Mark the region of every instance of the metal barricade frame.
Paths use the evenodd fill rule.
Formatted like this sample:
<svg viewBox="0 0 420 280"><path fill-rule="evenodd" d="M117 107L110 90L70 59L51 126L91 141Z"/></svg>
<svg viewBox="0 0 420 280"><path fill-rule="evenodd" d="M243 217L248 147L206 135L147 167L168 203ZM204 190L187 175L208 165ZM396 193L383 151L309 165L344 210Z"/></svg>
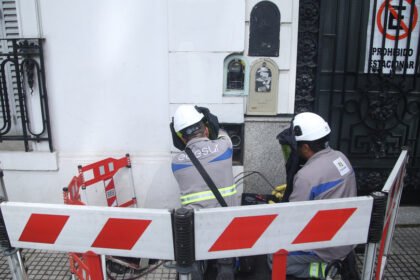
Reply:
<svg viewBox="0 0 420 280"><path fill-rule="evenodd" d="M14 247L78 252L92 251L96 254L105 254L174 260L178 262L180 272L188 273L188 268L195 260L225 257L274 253L272 279L285 279L285 265L287 251L346 245L361 243L367 243L362 279L372 279L378 242L380 244L376 274L376 280L382 279L390 247L403 185L406 164L408 160L408 152L403 150L382 191L385 196L377 195L362 197L300 202L272 205L258 205L238 207L191 210L181 208L172 213L166 210L70 205L58 205L35 203L2 202L0 206L2 218L0 222L7 230L6 237ZM311 240L310 229L319 229L326 224L311 223L320 212L330 214L337 210L342 223L335 226L335 231L331 231L328 238ZM244 234L243 226L250 228L259 217L263 221L262 230L250 237L242 236L241 247L231 239L234 233ZM119 222L123 222L125 230L142 228L141 232L137 231L136 236L124 238L122 243L114 244L113 229L120 226ZM371 217L374 212L382 207L375 207L375 198L387 198L386 210L376 223ZM296 227L285 244L282 240L285 236L280 229L287 223L289 227ZM306 212L299 218L295 214L279 223L290 212ZM199 227L208 227L214 236L203 234ZM380 231L372 232L372 228L383 224L385 218L385 224ZM278 246L271 246L277 237ZM72 231L84 233L73 236ZM217 222L225 223L225 226L217 226ZM359 231L359 234L352 234L351 230ZM262 241L266 233L268 242ZM306 219L305 223L297 221ZM126 240L131 240L129 245Z"/></svg>

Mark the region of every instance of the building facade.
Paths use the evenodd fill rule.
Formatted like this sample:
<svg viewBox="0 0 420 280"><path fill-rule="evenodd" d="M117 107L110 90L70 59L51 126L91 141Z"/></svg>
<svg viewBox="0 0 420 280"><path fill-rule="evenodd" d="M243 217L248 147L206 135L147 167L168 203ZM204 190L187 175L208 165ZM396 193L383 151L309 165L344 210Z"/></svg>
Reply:
<svg viewBox="0 0 420 280"><path fill-rule="evenodd" d="M410 146L412 159L406 193L415 194L419 191L419 145L416 139L419 132L418 50L419 30L417 1L283 0L264 1L254 0L154 0L106 1L3 0L1 4L1 100L0 160L10 201L62 203L61 191L77 172L77 166L108 157L119 157L130 152L137 197L141 207L170 208L179 206L177 187L170 168L171 157L175 153L168 125L177 106L186 103L209 107L230 134L234 144L235 174L241 179L246 171L259 171L265 178L255 174L237 182L247 192L270 193L270 185L285 183L284 161L275 135L288 126L294 113L305 111L318 112L330 122L333 131L331 144L348 155L356 169L360 194L379 189L403 146Z"/></svg>

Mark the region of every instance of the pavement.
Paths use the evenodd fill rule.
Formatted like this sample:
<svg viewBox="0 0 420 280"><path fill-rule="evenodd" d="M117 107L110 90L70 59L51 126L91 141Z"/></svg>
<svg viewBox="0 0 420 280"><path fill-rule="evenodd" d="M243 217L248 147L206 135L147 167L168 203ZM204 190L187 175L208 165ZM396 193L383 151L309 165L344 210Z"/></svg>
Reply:
<svg viewBox="0 0 420 280"><path fill-rule="evenodd" d="M397 218L397 225L393 237L391 251L383 279L398 279L411 280L420 279L420 206L401 206ZM38 280L68 280L72 278L69 269L68 257L66 253L27 249L21 251L28 270L29 279ZM176 271L173 267L174 263L162 261L150 266L151 273L135 279L176 279ZM12 279L9 269L7 258L1 254L0 257L0 280ZM257 271L255 274L237 277L237 279L270 279L269 275ZM109 279L123 280L127 280L133 277L133 275L127 274L115 274L111 273ZM359 268L362 268L363 254L362 250L357 250L357 256ZM259 262L259 267L265 266L263 262ZM357 246L359 247L363 249L363 246Z"/></svg>

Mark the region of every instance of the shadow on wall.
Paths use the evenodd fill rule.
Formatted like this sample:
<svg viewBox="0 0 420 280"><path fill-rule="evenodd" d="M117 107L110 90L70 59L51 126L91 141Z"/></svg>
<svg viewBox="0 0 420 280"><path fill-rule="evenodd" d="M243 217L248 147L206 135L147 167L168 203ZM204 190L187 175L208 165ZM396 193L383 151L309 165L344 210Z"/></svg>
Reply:
<svg viewBox="0 0 420 280"><path fill-rule="evenodd" d="M163 209L173 209L181 207L180 200L180 195L177 183L172 173L171 168L170 161L164 164L161 163L157 165L155 170L149 170L148 174L142 174L141 178L147 178L142 182L139 183L140 187L144 190L148 185L148 189L143 193L145 194L144 203L140 203L140 205L144 205L144 208ZM139 187L137 185L137 190Z"/></svg>

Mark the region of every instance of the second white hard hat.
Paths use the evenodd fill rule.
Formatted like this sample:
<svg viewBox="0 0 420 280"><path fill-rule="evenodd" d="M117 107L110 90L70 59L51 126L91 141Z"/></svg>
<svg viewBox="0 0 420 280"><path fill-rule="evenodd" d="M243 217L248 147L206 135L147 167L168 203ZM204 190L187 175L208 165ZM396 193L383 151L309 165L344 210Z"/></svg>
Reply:
<svg viewBox="0 0 420 280"><path fill-rule="evenodd" d="M328 135L331 131L329 126L327 122L320 116L314 113L309 112L305 112L299 114L295 116L293 123L295 136L296 141L314 141L322 138Z"/></svg>
<svg viewBox="0 0 420 280"><path fill-rule="evenodd" d="M199 113L193 105L180 105L175 112L174 117L174 128L176 132L180 132L182 130L192 125L197 123L203 119L204 115L201 113Z"/></svg>

